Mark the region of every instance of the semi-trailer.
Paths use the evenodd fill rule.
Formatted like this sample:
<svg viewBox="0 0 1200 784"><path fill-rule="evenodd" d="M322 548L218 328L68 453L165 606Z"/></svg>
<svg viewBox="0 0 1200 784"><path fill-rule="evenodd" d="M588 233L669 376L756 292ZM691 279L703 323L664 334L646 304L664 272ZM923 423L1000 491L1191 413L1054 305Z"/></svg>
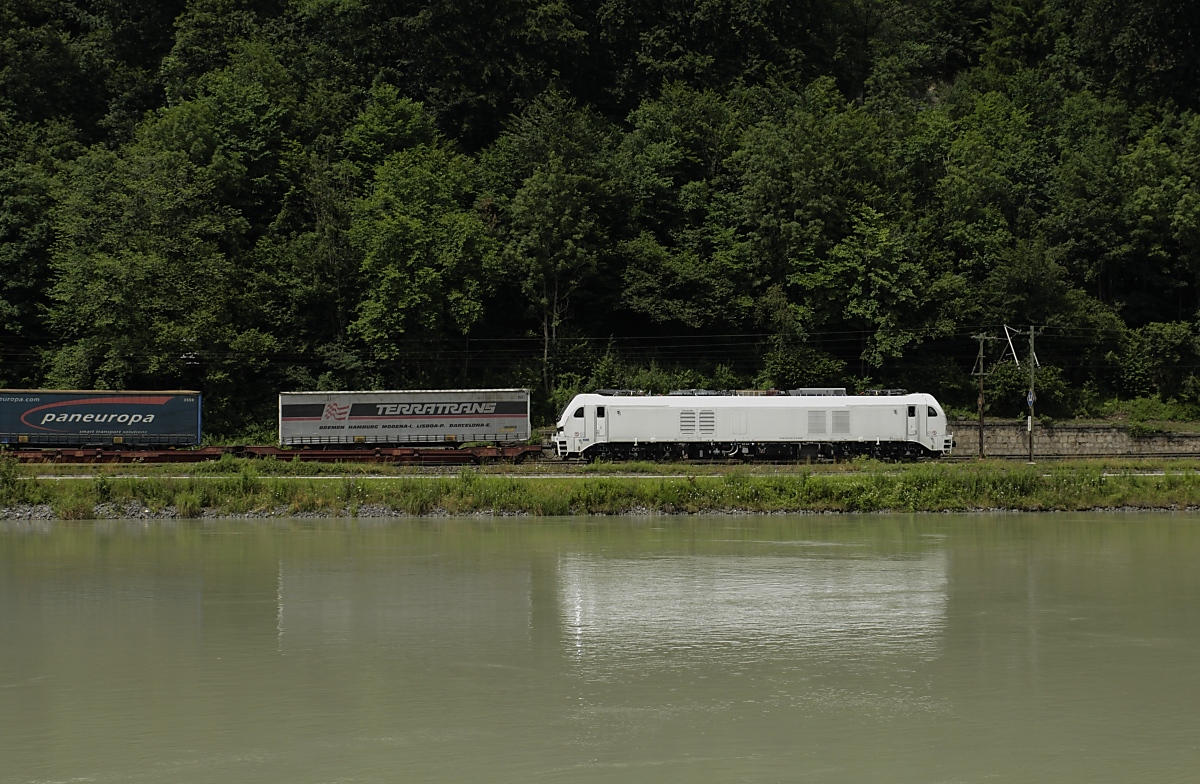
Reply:
<svg viewBox="0 0 1200 784"><path fill-rule="evenodd" d="M530 437L530 394L528 389L498 389L395 390L389 391L284 392L279 395L279 442L281 446L330 447L364 445L391 445L454 446L471 443L503 444L528 441Z"/></svg>
<svg viewBox="0 0 1200 784"><path fill-rule="evenodd" d="M199 445L201 438L202 393L189 390L147 391L5 389L0 391L0 443L19 447L178 447Z"/></svg>

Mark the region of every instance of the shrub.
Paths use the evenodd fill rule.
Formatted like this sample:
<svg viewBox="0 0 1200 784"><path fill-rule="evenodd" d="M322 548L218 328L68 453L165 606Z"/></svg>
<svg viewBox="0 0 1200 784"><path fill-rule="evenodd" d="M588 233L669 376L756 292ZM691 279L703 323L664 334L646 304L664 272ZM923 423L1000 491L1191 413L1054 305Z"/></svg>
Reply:
<svg viewBox="0 0 1200 784"><path fill-rule="evenodd" d="M72 493L58 496L51 501L51 507L55 515L62 520L78 520L93 519L95 515L95 506L91 498Z"/></svg>
<svg viewBox="0 0 1200 784"><path fill-rule="evenodd" d="M24 481L21 475L18 461L12 456L0 456L0 502L10 503L19 499L24 495L21 491Z"/></svg>
<svg viewBox="0 0 1200 784"><path fill-rule="evenodd" d="M202 508L199 495L187 492L181 492L176 494L174 504L177 516L185 518L196 518L201 516Z"/></svg>

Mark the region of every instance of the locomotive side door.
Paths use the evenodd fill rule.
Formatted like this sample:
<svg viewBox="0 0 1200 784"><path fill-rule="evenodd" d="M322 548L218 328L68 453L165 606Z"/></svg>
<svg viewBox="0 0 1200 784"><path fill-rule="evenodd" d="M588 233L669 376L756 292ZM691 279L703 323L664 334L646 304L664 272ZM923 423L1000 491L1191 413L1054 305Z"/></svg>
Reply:
<svg viewBox="0 0 1200 784"><path fill-rule="evenodd" d="M587 442L586 421L586 406L578 406L572 414L564 434L569 438L568 452L572 454L578 454Z"/></svg>
<svg viewBox="0 0 1200 784"><path fill-rule="evenodd" d="M937 427L938 423L937 418L939 412L931 406L926 406L925 435L935 442L938 435Z"/></svg>
<svg viewBox="0 0 1200 784"><path fill-rule="evenodd" d="M607 440L606 413L606 406L595 406L595 423L594 430L596 442L603 442Z"/></svg>
<svg viewBox="0 0 1200 784"><path fill-rule="evenodd" d="M907 435L910 439L914 439L918 437L919 433L919 427L918 406L914 405L907 405L907 427L906 431Z"/></svg>

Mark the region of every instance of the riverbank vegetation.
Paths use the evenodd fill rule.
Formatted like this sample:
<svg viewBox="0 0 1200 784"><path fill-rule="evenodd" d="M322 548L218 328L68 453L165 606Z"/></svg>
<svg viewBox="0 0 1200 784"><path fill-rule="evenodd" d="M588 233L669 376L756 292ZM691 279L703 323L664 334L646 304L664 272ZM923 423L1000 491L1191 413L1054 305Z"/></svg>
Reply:
<svg viewBox="0 0 1200 784"><path fill-rule="evenodd" d="M1036 511L1123 508L1166 509L1200 507L1200 472L1173 464L1162 471L1106 468L1096 464L1027 465L998 463L890 466L863 463L854 470L822 470L806 467L766 475L741 468L718 475L540 477L536 475L491 475L464 468L457 475L364 477L351 474L324 477L263 475L247 462L236 473L183 476L95 476L57 479L38 478L9 464L0 474L0 508L42 507L62 519L153 515L175 517L238 515L263 516L456 515L688 514L706 512L740 513L1013 510Z"/></svg>
<svg viewBox="0 0 1200 784"><path fill-rule="evenodd" d="M724 476L730 474L765 476L801 473L890 473L910 469L910 464L883 462L862 458L838 462L744 463L739 461L723 462L694 461L658 462L633 461L617 462L600 461L589 463L550 461L533 461L517 464L498 463L473 466L404 465L363 462L314 462L268 458L244 458L227 455L218 460L189 463L22 463L0 456L0 460L18 477L39 477L177 478L225 476L249 473L261 477L446 477L471 472L484 476L559 476L572 477L595 476ZM1099 458L1040 459L1042 466L1119 473L1200 472L1200 458L1107 457ZM1023 464L1012 460L992 459L981 462L971 456L940 461L943 466L971 466L1001 469Z"/></svg>
<svg viewBox="0 0 1200 784"><path fill-rule="evenodd" d="M279 389L531 386L542 422L580 388L903 387L932 392L959 413L974 409L974 333L1038 324L1040 415L1195 418L1200 411L1200 208L1200 72L1193 52L1200 19L1188 3L1144 0L830 0L747 3L401 3L280 0L27 0L0 8L0 387L199 388L212 436L269 442ZM990 414L1008 418L1024 413L1024 342L1018 369L1004 341L988 343Z"/></svg>

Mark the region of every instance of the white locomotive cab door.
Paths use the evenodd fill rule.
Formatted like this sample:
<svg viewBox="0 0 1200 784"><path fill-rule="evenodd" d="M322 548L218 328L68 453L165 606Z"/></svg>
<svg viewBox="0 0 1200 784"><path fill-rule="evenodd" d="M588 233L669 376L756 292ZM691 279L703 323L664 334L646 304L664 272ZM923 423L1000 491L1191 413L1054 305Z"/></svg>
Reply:
<svg viewBox="0 0 1200 784"><path fill-rule="evenodd" d="M596 406L595 411L595 424L594 429L596 442L607 441L606 410L606 406Z"/></svg>
<svg viewBox="0 0 1200 784"><path fill-rule="evenodd" d="M915 405L909 405L907 408L907 428L906 432L908 437L915 438L919 436L919 407Z"/></svg>
<svg viewBox="0 0 1200 784"><path fill-rule="evenodd" d="M586 406L578 406L573 413L565 429L565 433L569 438L570 447L568 451L571 453L576 453L580 452L587 441L586 422L587 424L586 411Z"/></svg>

